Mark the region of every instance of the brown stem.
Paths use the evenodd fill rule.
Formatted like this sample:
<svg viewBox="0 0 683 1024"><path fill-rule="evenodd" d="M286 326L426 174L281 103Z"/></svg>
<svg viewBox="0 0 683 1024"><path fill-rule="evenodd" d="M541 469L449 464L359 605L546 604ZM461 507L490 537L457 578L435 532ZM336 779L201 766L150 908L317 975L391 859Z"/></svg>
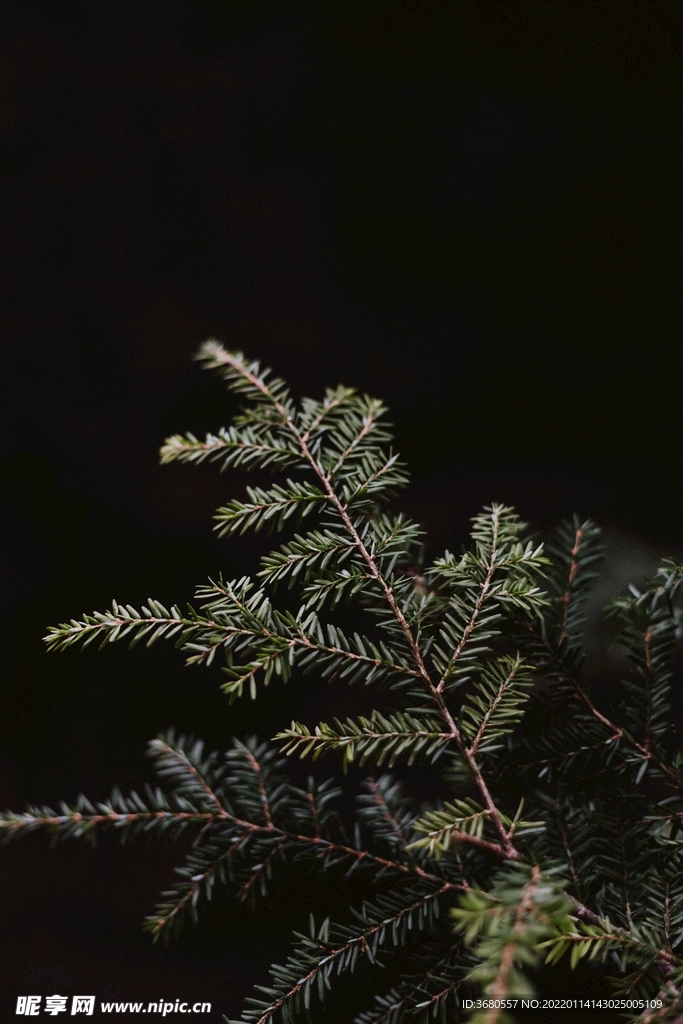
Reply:
<svg viewBox="0 0 683 1024"><path fill-rule="evenodd" d="M17 830L25 828L30 824L51 826L57 826L64 825L70 822L82 822L88 824L102 824L108 822L127 822L132 823L136 821L170 818L176 820L212 822L218 820L229 820L241 824L250 824L240 822L226 812L190 812L159 811L155 812L141 812L96 814L91 816L85 816L79 812L63 815L35 818L30 823L23 819L4 820L0 821L0 831L4 829Z"/></svg>
<svg viewBox="0 0 683 1024"><path fill-rule="evenodd" d="M242 899L246 898L251 888L264 872L277 854L280 848L287 840L287 836L282 836L273 848L263 860L248 880L244 884L238 892L238 897Z"/></svg>
<svg viewBox="0 0 683 1024"><path fill-rule="evenodd" d="M431 680L423 660L421 652L408 623L396 600L392 589L380 572L372 556L365 546L344 506L329 481L322 472L305 444L301 446L312 467L323 484L328 497L335 507L347 530L352 537L355 546L368 566L371 575L380 586L394 615L402 630L420 675L431 686Z"/></svg>
<svg viewBox="0 0 683 1024"><path fill-rule="evenodd" d="M225 809L214 792L208 785L203 777L191 763L183 751L179 751L169 746L161 741L157 741L156 746L165 749L167 753L172 755L183 762L186 769L190 771L220 812L225 812Z"/></svg>
<svg viewBox="0 0 683 1024"><path fill-rule="evenodd" d="M573 882L578 893L580 893L580 881L577 874L573 857L569 843L569 839L564 820L562 816L561 806L557 805L557 809L559 826L565 851Z"/></svg>
<svg viewBox="0 0 683 1024"><path fill-rule="evenodd" d="M244 749L250 764L257 777L260 797L264 815L268 827L273 827L273 824L264 783L260 764L246 746Z"/></svg>
<svg viewBox="0 0 683 1024"><path fill-rule="evenodd" d="M608 719L596 708L581 686L576 681L572 680L578 694L594 716L613 732L613 739L622 740L625 736L623 730ZM632 738L628 737L630 743L642 754L644 759L649 760L654 763L680 787L681 781L678 773L670 768L665 764L644 745Z"/></svg>
<svg viewBox="0 0 683 1024"><path fill-rule="evenodd" d="M560 641L565 638L571 599L571 590L578 567L578 556L583 536L583 529L576 529L574 544L571 553L571 559L570 568L567 585L562 597L563 611L563 618L560 636Z"/></svg>
<svg viewBox="0 0 683 1024"><path fill-rule="evenodd" d="M508 995L509 987L509 976L514 964L516 948L516 942L512 939L503 948L500 965L493 983L490 989L490 996L497 1001L503 999ZM525 888L522 899L518 905L515 917L515 923L512 929L512 935L516 936L523 932L526 914L533 910L533 896L541 877L541 868L535 864L532 869L532 875L531 880ZM491 1008L481 1020L487 1024L496 1024L499 1020L502 1012L501 1008Z"/></svg>
<svg viewBox="0 0 683 1024"><path fill-rule="evenodd" d="M491 842L465 832L454 830L453 834L456 841L466 844L485 851L493 855L502 860L517 859L519 855L506 836L505 841L503 846L497 843Z"/></svg>
<svg viewBox="0 0 683 1024"><path fill-rule="evenodd" d="M317 838L321 837L320 836L318 813L313 793L307 792L307 797L311 810L311 814Z"/></svg>
<svg viewBox="0 0 683 1024"><path fill-rule="evenodd" d="M446 682L471 635L481 610L482 606L488 595L493 574L495 570L495 559L497 551L497 543L498 523L497 512L494 507L494 537L491 551L491 555L485 579L481 586L480 592L477 599L473 613L464 630L461 638L437 687L439 693L443 692Z"/></svg>
<svg viewBox="0 0 683 1024"><path fill-rule="evenodd" d="M203 881L213 875L218 865L219 861L230 857L239 847L245 840L243 836L225 851L217 861L212 864L202 873L201 877L196 879L193 884L182 899L173 907L165 917L157 919L152 931L155 936L162 931L169 921L181 913L194 896Z"/></svg>
<svg viewBox="0 0 683 1024"><path fill-rule="evenodd" d="M367 780L366 784L370 789L376 804L380 809L385 820L389 824L401 847L404 848L406 843L405 837L389 808L379 788L375 779L371 778Z"/></svg>
<svg viewBox="0 0 683 1024"><path fill-rule="evenodd" d="M512 682L523 661L518 655L514 664L501 686L489 709L484 716L479 729L470 747L471 754L475 755L489 723L491 716L504 696L508 687Z"/></svg>
<svg viewBox="0 0 683 1024"><path fill-rule="evenodd" d="M650 736L652 709L651 701L652 675L651 647L652 635L651 631L647 629L644 635L644 639L646 670L647 711L645 727L645 747L649 753L650 747Z"/></svg>
<svg viewBox="0 0 683 1024"><path fill-rule="evenodd" d="M483 798L492 820L501 838L506 858L514 860L518 859L520 855L504 826L497 807L489 791L475 758L463 743L461 739L457 739L458 744L471 770L478 788Z"/></svg>
<svg viewBox="0 0 683 1024"><path fill-rule="evenodd" d="M574 913L579 919L605 930L605 921L592 911L569 894L567 895ZM683 964L681 959L666 950L658 950L656 958L656 962L665 975ZM627 932L613 926L609 934L626 942L633 942L633 937Z"/></svg>
<svg viewBox="0 0 683 1024"><path fill-rule="evenodd" d="M358 434L342 453L328 475L329 476L333 475L339 469L350 454L358 445L371 429L376 421L374 417L368 417L361 430ZM304 435L302 439L307 444L308 438Z"/></svg>

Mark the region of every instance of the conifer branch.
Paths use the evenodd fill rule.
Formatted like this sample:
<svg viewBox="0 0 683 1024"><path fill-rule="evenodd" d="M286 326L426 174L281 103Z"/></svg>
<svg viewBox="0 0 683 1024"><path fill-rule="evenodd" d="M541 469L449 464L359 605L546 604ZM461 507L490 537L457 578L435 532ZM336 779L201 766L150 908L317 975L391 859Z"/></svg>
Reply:
<svg viewBox="0 0 683 1024"><path fill-rule="evenodd" d="M310 406L313 411L313 417L302 435L305 442L307 443L311 437L323 423L325 419L329 419L334 413L347 404L349 400L355 393L354 389L344 387L340 386L336 391L328 391L324 401L317 412L315 409L316 403L310 403ZM309 404L304 399L304 405Z"/></svg>
<svg viewBox="0 0 683 1024"><path fill-rule="evenodd" d="M334 972L339 973L348 965L352 970L360 956L365 956L371 963L375 961L380 943L389 932L394 944L405 942L409 931L415 926L419 927L435 902L453 887L445 882L440 888L415 898L407 905L395 908L393 912L383 914L381 903L377 908L367 905L364 913L359 916L365 927L344 931L352 933L345 941L335 946L323 940L311 941L306 937L285 968L273 968L272 972L276 985L273 989L260 988L273 998L269 1004L252 1000L255 1009L246 1011L243 1020L252 1024L267 1024L289 1004L302 1002L320 977L324 983L317 988L321 997L327 980ZM307 958L311 962L307 972L291 985L286 983L298 975Z"/></svg>
<svg viewBox="0 0 683 1024"><path fill-rule="evenodd" d="M396 713L385 717L376 710L370 719L360 716L357 722L349 718L345 724L336 719L333 727L322 722L312 733L304 724L292 722L290 728L277 734L274 739L284 741L283 752L290 754L299 751L301 759L311 754L314 759L331 750L342 750L345 765L349 765L358 755L361 766L371 759L379 766L386 761L390 768L403 755L411 765L415 760L429 757L434 760L452 737L438 728L439 723L407 714Z"/></svg>
<svg viewBox="0 0 683 1024"><path fill-rule="evenodd" d="M80 811L67 809L61 814L57 814L46 808L33 808L24 813L2 812L0 819L0 833L4 833L3 838L5 842L22 830L32 831L41 826L49 829L67 826L76 826L72 833L75 838L85 834L87 828L103 825L126 825L169 822L186 823L211 824L221 820L228 820L242 826L249 824L239 821L227 813L167 811L138 811L123 813L112 811L102 813L84 814Z"/></svg>
<svg viewBox="0 0 683 1024"><path fill-rule="evenodd" d="M326 473L328 480L332 480L348 459L358 448L362 443L365 438L374 428L379 418L385 410L381 402L373 402L364 417L362 425L356 434L340 454L337 460ZM308 439L305 435L301 438L304 444L308 444Z"/></svg>
<svg viewBox="0 0 683 1024"><path fill-rule="evenodd" d="M287 836L281 836L273 846L270 851L260 864L255 866L250 877L241 887L238 893L239 900L245 900L254 886L269 870L271 864L279 852L283 844L287 842Z"/></svg>
<svg viewBox="0 0 683 1024"><path fill-rule="evenodd" d="M243 468L262 467L285 468L298 460L298 452L270 432L258 432L245 426L239 431L233 427L219 431L217 436L208 433L205 441L201 442L191 433L169 437L160 450L160 461L162 465L175 461L198 464L204 461L221 461L221 471L231 466Z"/></svg>
<svg viewBox="0 0 683 1024"><path fill-rule="evenodd" d="M217 853L207 866L201 865L199 872L190 875L190 885L186 887L186 891L179 894L173 890L161 894L171 898L159 908L157 913L146 918L143 926L151 935L153 943L162 937L166 939L179 931L184 917L188 911L194 912L196 920L196 908L199 896L204 887L212 887L215 877L230 861L234 853L248 842L248 837L241 836L226 849ZM184 874L190 873L185 869Z"/></svg>
<svg viewBox="0 0 683 1024"><path fill-rule="evenodd" d="M567 951L572 967L585 958L619 966L615 992L631 997L659 991L663 1004L641 1020L669 1022L680 1012L683 987L683 754L671 722L675 645L683 624L683 565L665 560L655 579L609 606L633 668L620 685L621 705L609 714L597 705L583 678L581 642L587 597L602 555L600 531L589 519L565 521L545 548L527 538L515 510L494 503L474 517L469 548L423 565L422 528L389 510L388 502L407 479L379 401L342 386L295 403L286 384L258 363L211 340L197 356L247 402L230 425L200 440L191 433L167 438L160 460L293 474L218 509L216 527L222 535L283 528L308 516L316 521L261 559L257 580L208 581L184 613L151 600L140 610L119 604L49 630L47 648L171 639L191 664L209 665L225 657L223 690L231 700L264 685L314 671L321 681L378 684L371 692L384 701L367 713L312 726L294 721L275 737L281 748L249 738L222 754L204 754L201 742L166 734L149 745L157 773L171 784L168 792L149 788L94 804L81 795L73 804L0 814L0 841L43 830L58 840L115 832L121 838L192 835L193 842L175 882L145 925L154 938L170 938L187 918L196 919L216 888L228 886L251 905L294 862L347 877L359 871L377 895L338 925L327 920L298 939L286 966L272 968L272 985L248 1002L242 1024L292 1024L362 959L384 966L398 956L410 967L356 1024L426 1024L456 1016L460 984L480 985L493 1001L533 991L527 969L551 969ZM284 753L317 759L330 751L340 755L348 791L350 762L372 767L353 804L332 779L296 784L286 775ZM432 800L420 806L402 791L400 774L441 758L450 762ZM339 624L334 614L341 602L353 603L373 620L367 634ZM503 1024L504 1013L494 1007L475 1016L472 1024ZM283 585L297 596L278 608L274 593ZM451 925L436 917L456 897ZM377 773L384 765L396 766L397 776Z"/></svg>
<svg viewBox="0 0 683 1024"><path fill-rule="evenodd" d="M430 856L437 858L449 849L452 842L458 842L476 847L493 855L501 860L509 859L503 846L483 838L484 823L492 817L490 811L477 806L473 801L461 801L451 804L446 804L444 811L431 811L413 824L414 831L425 836L411 843L408 849L419 849L426 848Z"/></svg>
<svg viewBox="0 0 683 1024"><path fill-rule="evenodd" d="M168 767L170 761L177 761L180 768L186 773L190 775L215 807L220 817L229 813L214 791L209 785L204 776L188 757L182 746L177 745L173 746L164 739L160 737L150 743L150 752L161 761L162 767L158 770L161 775L175 774ZM251 758L251 752L247 751Z"/></svg>
<svg viewBox="0 0 683 1024"><path fill-rule="evenodd" d="M235 826L241 833L236 849L249 836L273 837L279 843L289 842L302 848L309 847L317 855L334 854L360 864L375 865L379 868L392 871L404 876L410 875L428 882L444 885L444 879L410 860L405 863L317 835L309 835L285 830L273 824L265 825L242 819L226 811L137 810L120 812L110 809L97 813L91 808L92 813L64 806L62 814L57 814L49 808L29 808L25 813L0 812L0 841L5 842L18 837L20 832L29 832L44 828L50 831L58 830L62 839L83 837L99 826L121 828L135 826L197 825L202 827L227 824ZM470 887L465 881L451 882L447 886L455 891L467 891Z"/></svg>
<svg viewBox="0 0 683 1024"><path fill-rule="evenodd" d="M400 847L404 850L406 849L406 838L394 815L391 811L381 787L378 784L376 779L371 778L366 781L366 785L370 792L374 801Z"/></svg>
<svg viewBox="0 0 683 1024"><path fill-rule="evenodd" d="M539 647L543 648L549 664L553 666L558 678L563 678L570 683L575 694L586 707L594 718L602 724L610 733L610 738L604 742L614 741L620 743L625 741L635 749L643 760L654 763L679 789L682 784L680 772L670 767L645 746L626 734L623 728L617 725L597 708L575 673L563 660L554 646L537 632L532 624L518 619L518 623Z"/></svg>
<svg viewBox="0 0 683 1024"><path fill-rule="evenodd" d="M532 685L526 665L519 654L514 657L505 657L492 665L488 672L483 673L478 692L464 709L465 717L470 735L476 729L468 748L470 755L475 757L485 737L490 745L490 740L501 737L512 731L523 715L525 692Z"/></svg>
<svg viewBox="0 0 683 1024"><path fill-rule="evenodd" d="M204 346L202 350L205 354L202 358L210 357L210 365L227 365L239 374L270 403L280 419L281 424L289 430L299 444L303 456L323 486L324 491L330 503L334 507L352 538L355 546L368 566L371 575L379 584L403 632L420 675L431 684L421 653L403 613L396 602L392 589L380 572L375 561L361 539L348 513L347 506L343 504L333 487L329 478L312 454L305 435L296 428L290 407L283 404L267 385L263 379L258 377L239 355L234 355L214 342Z"/></svg>

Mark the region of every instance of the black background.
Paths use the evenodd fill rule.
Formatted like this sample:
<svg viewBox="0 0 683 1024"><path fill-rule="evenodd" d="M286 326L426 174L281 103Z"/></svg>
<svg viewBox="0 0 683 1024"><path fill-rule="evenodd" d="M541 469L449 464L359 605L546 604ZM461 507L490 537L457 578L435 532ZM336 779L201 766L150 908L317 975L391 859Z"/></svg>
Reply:
<svg viewBox="0 0 683 1024"><path fill-rule="evenodd" d="M210 532L213 509L245 488L240 475L157 464L158 445L172 431L216 429L235 409L217 381L190 363L197 344L210 335L265 360L302 396L342 381L386 399L414 477L403 507L429 526L431 554L465 541L469 517L491 499L510 502L539 530L575 510L673 553L683 547L680 506L683 159L680 9L669 3L333 3L143 2L21 3L3 4L0 47L3 428L0 437L1 576L0 805L13 807L107 794L112 782L138 787L147 776L144 742L168 725L204 736L212 747L249 730L268 736L293 713L275 684L259 703L229 706L218 690L219 674L184 669L177 652L160 649L46 656L41 639L48 625L118 600L184 601L209 574L249 572L261 547L250 539L222 544ZM233 1017L268 963L285 955L289 923L305 924L288 892L267 907L265 933L247 911L230 904L170 951L153 948L138 928L180 858L175 846L48 848L34 837L0 856L2 998L11 1019L17 993L92 993L103 999L205 999ZM295 685L287 697L310 710L319 697Z"/></svg>

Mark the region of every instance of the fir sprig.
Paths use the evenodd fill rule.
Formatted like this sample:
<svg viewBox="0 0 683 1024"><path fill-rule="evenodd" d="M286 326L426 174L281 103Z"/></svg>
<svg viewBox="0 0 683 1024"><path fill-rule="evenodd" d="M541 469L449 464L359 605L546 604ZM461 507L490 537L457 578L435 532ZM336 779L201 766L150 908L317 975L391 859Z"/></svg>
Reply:
<svg viewBox="0 0 683 1024"><path fill-rule="evenodd" d="M241 1024L287 1024L319 1011L331 990L358 967L396 966L391 985L381 982L356 1024L449 1024L465 1018L460 996L483 990L491 1005L470 1018L478 1024L503 1024L507 997L532 994L534 970L551 968L568 953L572 967L588 957L612 972L616 993L662 1000L641 1021L675 1020L683 1008L683 757L672 722L676 646L683 632L683 565L667 559L653 580L614 601L609 612L633 667L613 712L585 680L582 643L586 602L603 557L600 530L588 519L567 520L544 549L512 509L494 502L474 517L470 545L425 564L423 529L389 507L407 479L381 402L342 385L297 404L285 383L258 362L211 339L197 357L246 402L231 424L200 439L190 433L167 438L160 459L273 473L273 485L252 487L216 511L216 533L225 538L250 529L283 532L279 547L263 557L255 578L209 580L185 609L150 599L140 608L126 602L52 627L45 639L50 650L170 639L192 665L222 665L223 690L231 701L309 672L328 682L369 685L374 710L329 722L294 721L270 742L234 740L227 752L206 754L200 742L168 733L151 742L149 751L162 786L94 802L87 799L0 816L2 840L45 831L56 841L114 831L121 838L192 835L192 847L146 927L154 939L170 939L222 889L255 906L298 863L325 872L362 873L371 896L350 899L346 919L295 932L294 950L245 1008ZM287 775L287 754L316 761L328 754L348 773L344 784L311 775L304 784ZM358 767L369 770L352 802L344 798ZM355 605L360 620L339 617L339 604ZM428 787L431 800L410 796ZM435 765L449 765L436 783Z"/></svg>

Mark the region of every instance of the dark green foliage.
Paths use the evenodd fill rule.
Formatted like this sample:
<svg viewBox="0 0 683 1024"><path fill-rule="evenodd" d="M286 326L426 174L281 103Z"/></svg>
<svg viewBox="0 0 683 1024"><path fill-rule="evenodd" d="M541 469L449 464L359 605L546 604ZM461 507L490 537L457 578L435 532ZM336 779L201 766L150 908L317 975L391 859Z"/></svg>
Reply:
<svg viewBox="0 0 683 1024"><path fill-rule="evenodd" d="M198 356L249 402L232 425L201 441L192 435L170 437L161 458L288 473L269 488L256 487L215 513L220 536L261 528L280 533L297 523L252 579L208 581L185 612L150 599L140 610L121 604L49 630L48 647L172 639L194 666L223 661L223 689L231 700L302 672L373 687L377 707L369 714L316 725L294 721L269 742L233 740L227 754L205 754L201 743L168 734L151 742L149 751L164 787L93 805L83 796L74 805L5 813L0 820L5 840L42 828L58 840L115 829L124 841L143 833L176 836L191 829L195 842L175 884L146 923L154 939L171 937L188 917L195 921L218 886L253 904L287 876L288 865L306 863L344 885L342 875L362 872L370 897L352 903L344 920L308 921L284 966L272 966L270 986L260 986L241 1016L245 1024L298 1020L317 1013L341 978L360 966L377 981L375 1003L358 1011L357 1024L423 1024L463 1020L462 1000L485 992L492 1004L471 1017L480 1024L501 1024L511 1016L500 1000L532 995L538 969L550 970L560 960L593 960L624 997L660 1000L655 1008L627 1010L628 1021L676 1021L683 1013L683 760L671 719L675 648L683 617L683 566L667 560L653 581L612 603L608 611L632 666L613 714L585 682L581 644L585 603L601 559L600 531L589 521L567 521L543 549L511 509L493 504L474 517L471 547L423 566L421 529L388 507L407 477L391 448L382 403L341 386L297 407L283 381L212 340ZM334 778L309 777L304 786L287 773L287 754L370 770L351 804ZM338 604L353 602L365 619L359 630L332 620ZM417 795L428 778L430 801L406 795L405 780ZM309 916L302 894L301 927Z"/></svg>

